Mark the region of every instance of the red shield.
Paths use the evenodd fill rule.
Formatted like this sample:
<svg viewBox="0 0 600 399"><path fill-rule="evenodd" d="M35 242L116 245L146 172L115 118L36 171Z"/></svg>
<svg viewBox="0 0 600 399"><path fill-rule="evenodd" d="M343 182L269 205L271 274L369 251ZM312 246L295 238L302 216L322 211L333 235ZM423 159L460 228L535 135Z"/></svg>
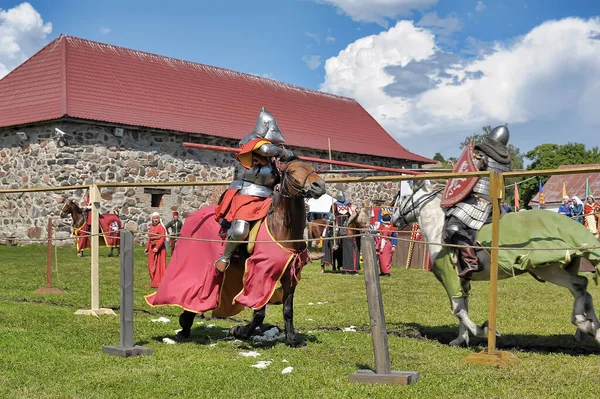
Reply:
<svg viewBox="0 0 600 399"><path fill-rule="evenodd" d="M472 177L468 178L464 177L460 177L456 178L453 178L448 181L442 195L441 206L447 207L452 206L461 201L469 195L479 179L479 177ZM472 140L463 152L454 169L453 172L474 172L479 170L474 162L473 147Z"/></svg>

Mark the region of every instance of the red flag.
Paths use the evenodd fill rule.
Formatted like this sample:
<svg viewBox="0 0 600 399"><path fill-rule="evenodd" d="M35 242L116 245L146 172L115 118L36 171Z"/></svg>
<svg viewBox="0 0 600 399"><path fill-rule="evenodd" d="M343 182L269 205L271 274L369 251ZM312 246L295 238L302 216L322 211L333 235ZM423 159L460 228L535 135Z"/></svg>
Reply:
<svg viewBox="0 0 600 399"><path fill-rule="evenodd" d="M519 211L520 209L520 199L518 190L518 186L516 183L514 186L514 195L515 211Z"/></svg>

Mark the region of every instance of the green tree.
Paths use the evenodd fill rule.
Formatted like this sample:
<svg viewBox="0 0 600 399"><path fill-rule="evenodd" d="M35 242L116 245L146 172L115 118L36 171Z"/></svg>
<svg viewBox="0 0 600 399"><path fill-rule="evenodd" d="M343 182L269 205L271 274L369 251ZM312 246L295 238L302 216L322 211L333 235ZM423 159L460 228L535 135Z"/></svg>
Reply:
<svg viewBox="0 0 600 399"><path fill-rule="evenodd" d="M446 161L444 157L442 156L440 152L437 152L433 157L432 159L442 163L445 163Z"/></svg>
<svg viewBox="0 0 600 399"><path fill-rule="evenodd" d="M570 165L595 164L600 163L600 152L598 146L587 150L584 144L578 143L568 143L563 145L553 144L541 144L525 154L526 158L532 160L532 163L528 166L527 170L534 170L555 169L562 165ZM539 190L539 179L532 179L520 185L519 189L523 207L536 195ZM549 178L549 176L540 176L543 185Z"/></svg>

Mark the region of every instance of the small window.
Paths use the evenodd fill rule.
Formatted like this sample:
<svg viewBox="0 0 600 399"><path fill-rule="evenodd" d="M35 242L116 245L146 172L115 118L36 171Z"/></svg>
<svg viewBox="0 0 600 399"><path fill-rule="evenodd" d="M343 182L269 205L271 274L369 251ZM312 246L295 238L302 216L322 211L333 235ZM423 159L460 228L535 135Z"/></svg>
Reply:
<svg viewBox="0 0 600 399"><path fill-rule="evenodd" d="M161 207L163 194L151 194L151 207Z"/></svg>
<svg viewBox="0 0 600 399"><path fill-rule="evenodd" d="M146 194L150 194L151 196L151 207L156 208L162 208L163 206L163 197L166 193L167 195L171 194L171 190L165 189L144 188L144 193Z"/></svg>

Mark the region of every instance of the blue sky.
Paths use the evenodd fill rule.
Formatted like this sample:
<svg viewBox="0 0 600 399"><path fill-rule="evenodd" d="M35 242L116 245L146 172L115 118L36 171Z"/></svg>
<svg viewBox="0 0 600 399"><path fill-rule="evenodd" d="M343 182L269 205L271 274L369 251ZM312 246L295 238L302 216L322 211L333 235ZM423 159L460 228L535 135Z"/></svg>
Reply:
<svg viewBox="0 0 600 399"><path fill-rule="evenodd" d="M600 81L600 1L484 0L353 0L171 1L29 1L30 7L19 1L0 1L0 77L61 33L168 56L260 75L304 87L354 97L402 144L412 151L431 158L438 151L447 156L459 155L458 143L484 125L508 122L512 135L511 142L525 151L545 142L583 142L591 147L599 144L600 118L595 105Z"/></svg>

